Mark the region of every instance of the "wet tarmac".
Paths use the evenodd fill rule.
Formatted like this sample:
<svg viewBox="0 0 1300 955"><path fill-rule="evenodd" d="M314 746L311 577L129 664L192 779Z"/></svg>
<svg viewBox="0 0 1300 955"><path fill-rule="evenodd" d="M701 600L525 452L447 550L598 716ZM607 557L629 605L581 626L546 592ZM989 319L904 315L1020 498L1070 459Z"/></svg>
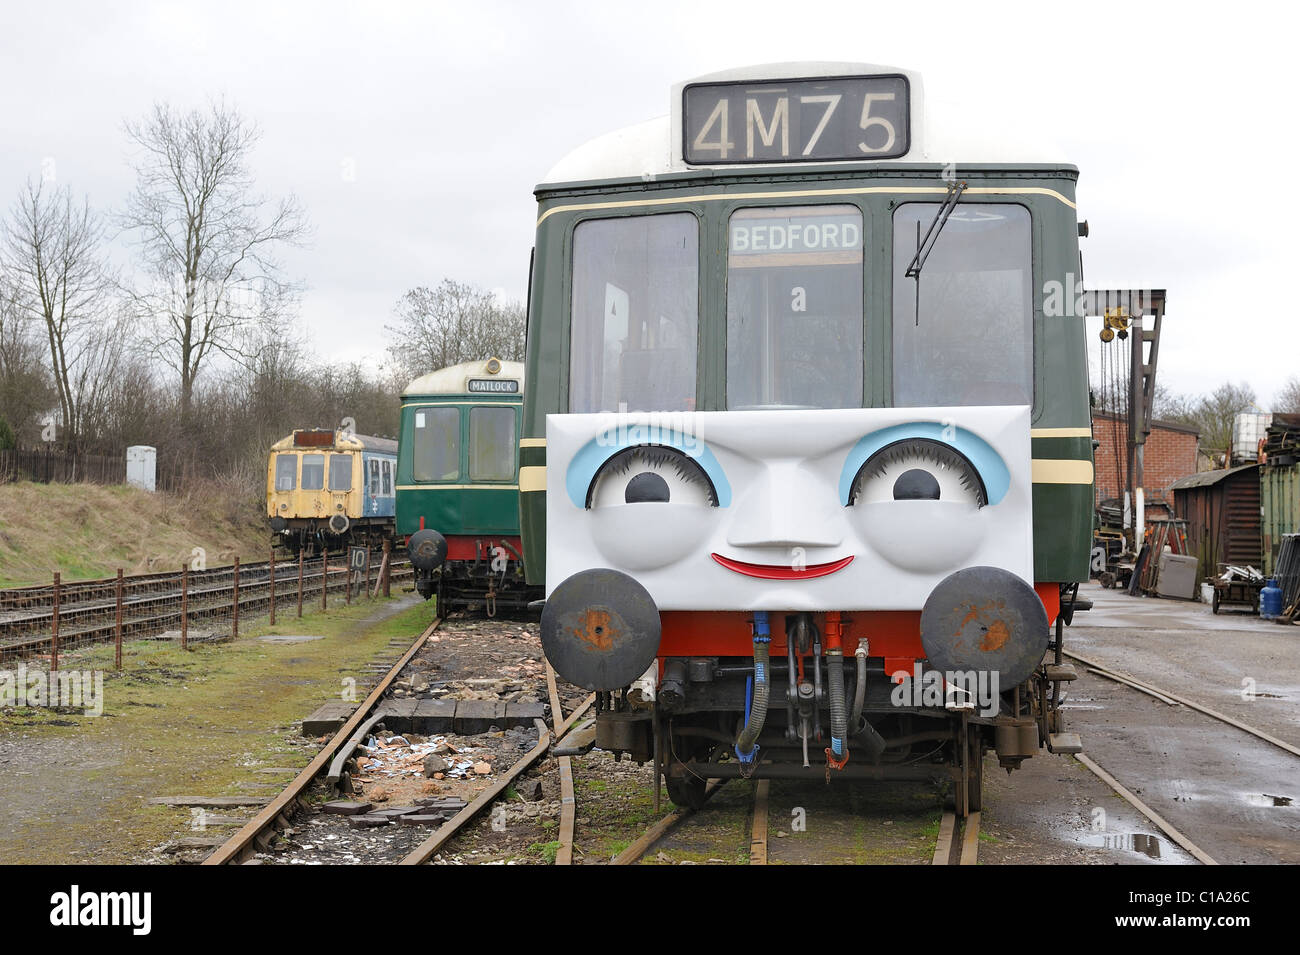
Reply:
<svg viewBox="0 0 1300 955"><path fill-rule="evenodd" d="M1300 863L1300 758L1186 706L1173 706L1078 667L1081 678L1070 685L1063 706L1068 730L1081 735L1085 753L1220 863ZM1096 604L1067 630L1066 647L1102 664L1219 711L1294 744L1300 744L1300 629L1236 614L1212 614L1208 606L1190 602L1135 597L1091 585L1080 590ZM1059 803L1075 813L1035 813L1034 798L1052 798L1044 787L1043 768L1059 758L1045 754L1027 762L1002 791L998 783L991 786L992 815L1002 823L1030 824L1036 815L1058 842L1104 850L1118 861L1190 861L1148 822L1129 822L1138 814L1070 759L1085 783L1058 769ZM1099 809L1107 827L1095 832L1092 819Z"/></svg>

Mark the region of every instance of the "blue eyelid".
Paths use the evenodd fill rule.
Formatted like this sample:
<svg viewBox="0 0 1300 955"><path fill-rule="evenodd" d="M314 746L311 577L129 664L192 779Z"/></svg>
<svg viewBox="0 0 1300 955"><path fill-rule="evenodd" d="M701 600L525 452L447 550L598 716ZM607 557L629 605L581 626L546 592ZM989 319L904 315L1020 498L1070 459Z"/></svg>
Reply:
<svg viewBox="0 0 1300 955"><path fill-rule="evenodd" d="M598 471L614 455L630 447L650 445L674 448L693 460L701 467L713 484L720 507L729 507L733 492L713 452L697 437L674 430L636 424L609 430L592 439L579 450L570 463L565 480L567 494L575 507L585 510L588 490Z"/></svg>
<svg viewBox="0 0 1300 955"><path fill-rule="evenodd" d="M949 446L968 459L982 477L990 505L999 503L1009 490L1010 480L1009 470L1001 457L986 441L967 429L935 422L910 422L875 431L861 438L848 455L839 482L839 495L842 505L848 505L854 479L865 462L880 449L899 441L913 439L927 439Z"/></svg>

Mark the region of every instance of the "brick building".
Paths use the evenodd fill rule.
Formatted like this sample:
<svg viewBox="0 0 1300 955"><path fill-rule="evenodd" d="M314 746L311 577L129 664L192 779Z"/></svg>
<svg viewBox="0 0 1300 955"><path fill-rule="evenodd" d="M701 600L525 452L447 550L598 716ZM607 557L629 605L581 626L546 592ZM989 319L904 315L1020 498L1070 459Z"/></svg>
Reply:
<svg viewBox="0 0 1300 955"><path fill-rule="evenodd" d="M1151 431L1147 438L1144 455L1144 485L1147 516L1153 518L1173 516L1173 497L1168 488L1176 480L1198 472L1198 431L1195 427L1163 421L1153 421ZM1126 419L1102 412L1093 412L1093 438L1099 443L1094 452L1096 499L1098 503L1121 497L1126 483L1128 429Z"/></svg>

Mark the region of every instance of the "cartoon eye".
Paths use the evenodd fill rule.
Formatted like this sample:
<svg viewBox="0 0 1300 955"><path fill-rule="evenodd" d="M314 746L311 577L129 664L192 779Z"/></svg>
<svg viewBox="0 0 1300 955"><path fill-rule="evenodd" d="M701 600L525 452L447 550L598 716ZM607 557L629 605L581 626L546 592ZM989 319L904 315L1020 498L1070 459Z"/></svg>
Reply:
<svg viewBox="0 0 1300 955"><path fill-rule="evenodd" d="M849 492L850 519L870 547L897 567L919 573L931 573L960 567L975 551L987 532L987 491L979 472L966 457L951 447L930 439L912 438L884 446L861 466Z"/></svg>
<svg viewBox="0 0 1300 955"><path fill-rule="evenodd" d="M989 499L982 478L971 462L953 448L933 440L917 438L896 442L883 448L866 461L855 477L849 497L849 505L887 501L925 500L972 504L978 508L984 507Z"/></svg>
<svg viewBox="0 0 1300 955"><path fill-rule="evenodd" d="M624 504L665 503L718 507L718 497L713 484L701 466L682 452L662 446L644 445L626 449L611 457L597 472L588 490L586 507L597 509Z"/></svg>
<svg viewBox="0 0 1300 955"><path fill-rule="evenodd" d="M592 540L610 566L632 571L656 569L669 566L699 548L713 531L722 515L715 487L703 468L687 455L675 449L656 445L641 445L622 450L600 466L586 494Z"/></svg>

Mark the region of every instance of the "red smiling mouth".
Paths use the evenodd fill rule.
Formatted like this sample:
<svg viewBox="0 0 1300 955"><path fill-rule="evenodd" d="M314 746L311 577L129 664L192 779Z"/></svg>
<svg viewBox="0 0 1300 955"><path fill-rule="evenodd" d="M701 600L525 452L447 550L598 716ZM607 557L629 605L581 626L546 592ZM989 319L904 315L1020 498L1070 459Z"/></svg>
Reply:
<svg viewBox="0 0 1300 955"><path fill-rule="evenodd" d="M833 562L809 565L801 569L795 569L789 566L761 564L739 561L724 557L716 553L711 553L712 558L725 568L744 575L762 579L793 580L810 579L829 575L845 567L854 559L852 555Z"/></svg>

